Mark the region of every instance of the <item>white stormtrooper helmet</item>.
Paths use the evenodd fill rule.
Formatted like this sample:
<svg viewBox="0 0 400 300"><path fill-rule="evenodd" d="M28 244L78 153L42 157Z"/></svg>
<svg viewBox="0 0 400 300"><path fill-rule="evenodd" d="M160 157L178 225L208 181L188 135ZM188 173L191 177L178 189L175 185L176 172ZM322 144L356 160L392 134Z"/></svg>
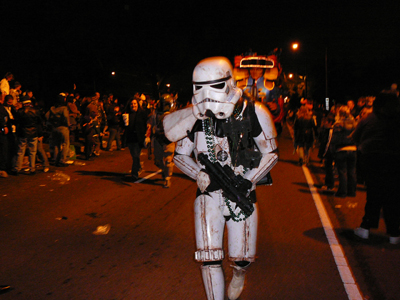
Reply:
<svg viewBox="0 0 400 300"><path fill-rule="evenodd" d="M232 77L232 66L229 60L224 57L212 57L204 59L197 64L193 72L193 98L192 96L193 112L194 116L198 119L206 119L214 114L217 119L227 119L232 113L236 104L242 95L242 90L235 85L235 81Z"/></svg>

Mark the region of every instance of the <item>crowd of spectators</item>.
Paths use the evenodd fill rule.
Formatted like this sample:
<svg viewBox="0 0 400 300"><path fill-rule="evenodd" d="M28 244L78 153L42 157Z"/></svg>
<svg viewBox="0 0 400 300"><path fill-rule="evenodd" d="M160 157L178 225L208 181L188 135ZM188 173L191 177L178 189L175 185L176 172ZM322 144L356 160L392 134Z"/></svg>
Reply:
<svg viewBox="0 0 400 300"><path fill-rule="evenodd" d="M172 170L173 145L163 137L162 119L176 99L169 97L157 102L137 93L123 105L111 94L101 96L98 92L82 98L78 93L60 93L56 98L53 105L47 110L34 98L32 90L22 92L20 83L15 81L12 89L8 83L15 78L8 72L0 82L0 177L6 177L10 174L17 176L22 171L24 158L27 154L30 167L23 169L26 174L36 175L36 166L41 163L43 172L48 172L51 164L57 167L67 167L70 161L71 145L83 145L83 159L91 160L100 155L100 150L113 151L112 145L115 140L117 151L128 148L132 157L132 172L129 179L136 181L142 170L140 159L140 151L147 146L150 154L153 146L155 155L155 164L163 170L164 187L169 187ZM389 90L384 90L376 96L360 97L357 102L349 99L346 104L335 105L328 111L324 113L316 109L312 100L304 98L298 111L288 111L287 122L291 130L295 149L299 156L299 165L310 165L310 150L318 144L318 157L323 163L325 174L325 181L322 190L334 193L337 198L355 197L358 183L367 188L367 202L365 208L365 214L360 227L355 230L355 234L364 239L369 238L369 230L378 226L380 213L382 209L391 244L400 243L400 192L396 186L400 179L400 106L398 86L394 83ZM338 185L335 192L335 171L338 175ZM108 142L102 139L108 134ZM149 142L151 136L154 142Z"/></svg>
<svg viewBox="0 0 400 300"><path fill-rule="evenodd" d="M400 243L400 192L397 185L400 180L400 107L399 92L397 88L397 84L393 84L390 89L384 90L375 96L360 97L355 105L354 100L349 100L344 104L334 106L322 116L314 109L312 101L303 100L301 106L298 111L287 114L293 119L288 122L293 128L293 136L295 149L299 156L299 165L309 164L309 152L312 147L318 145L318 157L323 163L325 174L324 184L320 189L334 194L336 198L356 197L357 185L361 185L367 192L365 213L360 226L354 230L355 235L363 239L369 239L370 228L377 228L382 210L390 243L395 244ZM335 173L338 178L338 185L335 187Z"/></svg>
<svg viewBox="0 0 400 300"><path fill-rule="evenodd" d="M147 122L153 112L156 104L154 100L138 93L131 97L126 104L121 104L117 98L111 93L102 96L97 91L93 95L81 97L79 93L71 92L63 92L56 95L52 106L47 110L33 95L33 91L22 91L20 82L14 81L14 88L10 88L10 84L14 79L14 75L8 72L0 82L0 177L4 178L11 174L17 176L22 172L26 174L36 175L36 166L41 166L40 170L47 173L52 165L56 168L68 167L71 162L71 157L81 150L81 159L92 160L99 156L101 150L105 151L122 150L131 142L137 140L136 131L139 126L133 127L124 122L123 116L131 113L131 103L135 102L139 107L142 116L143 137L139 139L142 146L145 137ZM23 167L25 156L29 159L29 167ZM116 148L112 147L115 142ZM103 140L106 135L108 139Z"/></svg>

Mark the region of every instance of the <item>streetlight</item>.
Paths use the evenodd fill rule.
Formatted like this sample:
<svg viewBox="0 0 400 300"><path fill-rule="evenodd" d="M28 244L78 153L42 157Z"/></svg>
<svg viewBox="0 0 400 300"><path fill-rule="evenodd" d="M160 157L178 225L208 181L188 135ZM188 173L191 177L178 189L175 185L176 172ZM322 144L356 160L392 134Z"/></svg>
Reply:
<svg viewBox="0 0 400 300"><path fill-rule="evenodd" d="M303 78L304 78L305 89L304 93L304 98L307 98L307 62L305 62L305 73ZM291 48L295 51L299 50L299 44L298 42L294 42L293 44L292 42Z"/></svg>
<svg viewBox="0 0 400 300"><path fill-rule="evenodd" d="M129 73L120 71L118 71L118 74L127 75L125 76L135 77L135 78L139 76L136 74ZM118 76L116 71L112 71L111 74L111 76Z"/></svg>

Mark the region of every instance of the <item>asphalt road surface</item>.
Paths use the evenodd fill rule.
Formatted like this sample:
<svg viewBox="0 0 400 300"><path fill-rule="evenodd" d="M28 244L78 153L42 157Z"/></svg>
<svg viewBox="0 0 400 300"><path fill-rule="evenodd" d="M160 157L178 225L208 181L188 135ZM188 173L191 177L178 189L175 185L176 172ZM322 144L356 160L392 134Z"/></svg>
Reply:
<svg viewBox="0 0 400 300"><path fill-rule="evenodd" d="M136 183L124 181L124 177L130 170L131 160L128 149L122 151L104 152L97 158L82 165L72 165L66 168L52 167L49 173L38 172L33 176L23 174L0 179L0 285L10 285L10 289L0 292L0 299L86 299L93 300L130 299L206 299L200 272L200 265L194 261L195 248L193 218L193 204L195 197L196 183L175 169L171 188L165 189L157 169L144 150L142 157L145 171L141 176L147 178ZM399 245L389 245L383 222L378 230L372 232L370 240L365 242L355 238L351 232L361 221L365 199L365 191L361 185L355 198L337 198L330 194L324 194L314 188L323 182L324 175L314 149L312 165L308 168L298 166L289 132L286 127L279 139L280 160L272 171L273 185L257 187L259 211L258 259L250 267L241 299L333 299L400 299L400 274ZM52 178L60 170L69 176L70 180L63 184ZM223 264L228 284L233 272L226 258ZM305 175L310 170L309 179Z"/></svg>

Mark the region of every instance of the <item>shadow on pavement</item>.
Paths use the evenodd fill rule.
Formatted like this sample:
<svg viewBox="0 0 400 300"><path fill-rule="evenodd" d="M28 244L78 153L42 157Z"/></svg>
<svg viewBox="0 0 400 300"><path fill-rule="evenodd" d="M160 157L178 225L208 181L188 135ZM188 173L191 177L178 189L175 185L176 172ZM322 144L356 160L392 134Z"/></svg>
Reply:
<svg viewBox="0 0 400 300"><path fill-rule="evenodd" d="M279 157L278 162L279 163L288 163L292 164L296 166L299 166L298 161L299 160L290 160L280 159Z"/></svg>
<svg viewBox="0 0 400 300"><path fill-rule="evenodd" d="M304 232L304 236L305 236L312 239L322 243L328 243L324 230L322 227L318 227L306 231Z"/></svg>
<svg viewBox="0 0 400 300"><path fill-rule="evenodd" d="M119 184L129 185L128 182L133 182L125 179L129 178L129 174L125 173L112 172L106 171L93 171L80 170L74 172L80 174L78 175L89 176L94 176L101 177L101 179L106 180L112 181Z"/></svg>
<svg viewBox="0 0 400 300"><path fill-rule="evenodd" d="M372 246L376 246L380 248L385 244L389 247L394 246L390 244L389 245L388 239L387 237L381 234L370 232L370 235L368 239L363 239L359 237L354 234L354 229L350 229L346 228L347 229L342 229L338 230L337 235L342 237L344 238L350 243L354 245L356 244L360 244Z"/></svg>
<svg viewBox="0 0 400 300"><path fill-rule="evenodd" d="M387 248L391 248L397 245L392 245L388 243L388 239L385 235L371 233L369 239L364 239L360 238L354 234L354 229L347 228L345 229L334 229L338 239L340 237L345 239L348 243L353 245L353 246L358 244L363 245L367 245L382 248L382 246L386 246ZM328 243L326 236L322 227L318 227L304 232L304 236L308 237L320 242L324 243Z"/></svg>

